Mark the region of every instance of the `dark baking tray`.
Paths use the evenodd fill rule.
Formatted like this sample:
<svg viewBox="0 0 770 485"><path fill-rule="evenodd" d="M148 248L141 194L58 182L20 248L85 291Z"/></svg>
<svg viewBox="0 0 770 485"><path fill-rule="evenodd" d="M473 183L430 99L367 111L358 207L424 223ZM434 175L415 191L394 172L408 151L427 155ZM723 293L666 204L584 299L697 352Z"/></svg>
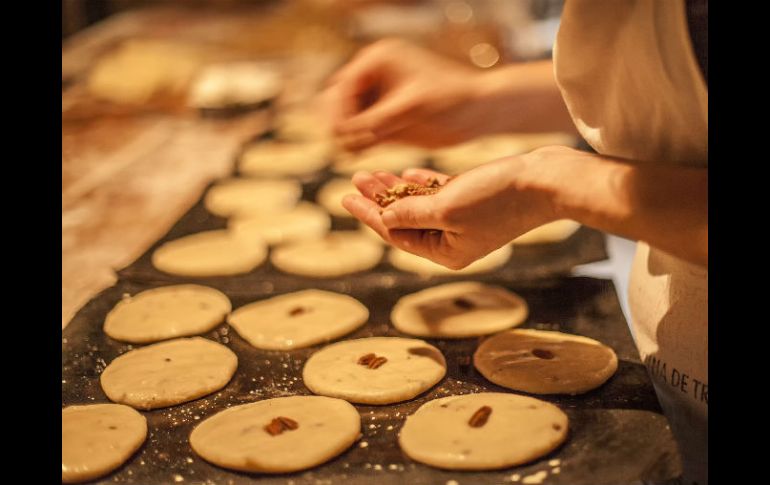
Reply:
<svg viewBox="0 0 770 485"><path fill-rule="evenodd" d="M274 476L233 472L208 464L192 452L187 438L196 424L226 407L274 397L309 394L300 377L305 359L322 346L286 352L264 351L251 347L224 323L205 336L230 347L239 357L238 369L232 381L221 391L186 404L142 413L147 417L150 431L146 443L124 466L96 483L134 483L243 484L257 482L271 484L325 484L336 483L367 484L374 480L381 484L445 484L453 480L461 485L509 483L515 473L522 478L542 470L552 470L548 460L561 459L560 474L549 474L543 483L564 484L615 484L674 483L680 472L679 454L645 369L638 356L610 281L587 278L556 278L512 283L498 276L485 279L520 293L530 304L530 317L523 327L565 331L595 338L614 348L620 361L617 373L602 387L581 396L539 396L560 406L570 417L569 441L549 455L524 466L490 472L450 472L427 467L404 457L397 444L397 434L406 416L430 399L461 393L506 390L488 382L463 360L472 355L480 339L447 340L428 339L447 356L447 376L433 389L406 403L384 406L356 406L362 417L362 438L353 447L326 464L305 472ZM133 294L157 285L124 280L104 291L82 308L62 333L62 405L109 402L99 386L99 374L110 361L133 346L112 340L100 330L105 316L125 293ZM357 338L376 335L402 335L389 324L389 311L400 296L426 287L424 281L385 289L375 286L353 286L340 290L363 301L371 311L367 325L345 338ZM232 292L232 285L211 283L229 295L235 309L261 297L283 292L276 287L248 295L248 288Z"/></svg>

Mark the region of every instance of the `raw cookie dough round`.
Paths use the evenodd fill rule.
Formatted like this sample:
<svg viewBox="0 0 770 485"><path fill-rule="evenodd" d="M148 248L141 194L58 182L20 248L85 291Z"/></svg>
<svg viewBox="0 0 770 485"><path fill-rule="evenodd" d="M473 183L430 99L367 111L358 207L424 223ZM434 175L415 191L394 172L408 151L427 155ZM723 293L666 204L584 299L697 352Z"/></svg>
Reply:
<svg viewBox="0 0 770 485"><path fill-rule="evenodd" d="M600 386L615 373L618 363L616 355L612 349L593 339L559 332L524 329L517 329L503 332L493 336L481 343L474 354L474 365L485 378L496 384L511 389L536 394L582 394Z"/></svg>
<svg viewBox="0 0 770 485"><path fill-rule="evenodd" d="M512 249L511 245L506 245L490 253L484 257L472 263L466 267L460 270L453 270L427 259L402 250L394 247L390 249L388 256L388 261L396 268L403 271L416 273L424 276L441 275L462 275L482 273L491 271L507 263L512 253Z"/></svg>
<svg viewBox="0 0 770 485"><path fill-rule="evenodd" d="M343 400L319 396L293 396L265 400L232 407L214 415L201 423L192 431L189 441L194 451L205 460L225 468L248 472L275 473L287 473L307 469L324 463L340 454L352 445L359 437L361 425L361 417L354 407ZM295 429L283 428L279 434L271 434L265 428L278 417L287 418L297 425Z"/></svg>
<svg viewBox="0 0 770 485"><path fill-rule="evenodd" d="M559 133L543 133L541 134L506 134L483 136L464 143L434 151L433 156L434 164L438 170L451 175L461 173L491 161L508 156L523 154L540 147L551 145L574 146L576 142L574 135Z"/></svg>
<svg viewBox="0 0 770 485"><path fill-rule="evenodd" d="M228 317L228 321L238 334L256 348L271 350L286 350L306 347L335 339L351 332L365 323L369 315L368 309L357 300L347 295L312 289L308 289L255 302L239 308Z"/></svg>
<svg viewBox="0 0 770 485"><path fill-rule="evenodd" d="M329 122L321 115L309 108L294 108L282 111L276 116L275 130L277 134L281 139L294 140L314 140L323 141L332 139L332 131Z"/></svg>
<svg viewBox="0 0 770 485"><path fill-rule="evenodd" d="M145 417L128 406L117 404L93 404L70 406L62 409L62 483L74 483L92 480L113 471L127 461L145 441L147 433L147 425Z"/></svg>
<svg viewBox="0 0 770 485"><path fill-rule="evenodd" d="M204 202L206 209L213 214L223 217L228 217L246 214L272 212L285 212L295 207L301 196L302 190L300 183L294 180L235 178L221 181L210 188L205 197Z"/></svg>
<svg viewBox="0 0 770 485"><path fill-rule="evenodd" d="M196 72L213 53L199 47L157 39L130 39L123 42L113 50L100 57L94 67L89 71L86 83L87 91L95 97L122 104L144 104L159 96L178 96L183 92Z"/></svg>
<svg viewBox="0 0 770 485"><path fill-rule="evenodd" d="M237 237L253 238L266 241L270 246L286 242L305 239L317 239L323 237L331 229L331 219L329 215L323 208L308 202L300 202L294 209L280 213L271 213L253 214L235 217L230 220L228 227Z"/></svg>
<svg viewBox="0 0 770 485"><path fill-rule="evenodd" d="M316 201L334 216L351 218L353 217L342 205L342 200L346 195L359 193L355 186L350 179L342 178L336 178L331 180L321 187L316 197Z"/></svg>
<svg viewBox="0 0 770 485"><path fill-rule="evenodd" d="M110 400L129 405L138 409L152 409L170 406L190 401L214 392L222 388L230 381L237 367L237 357L230 349L218 343L199 337L172 340L132 350L114 359L102 372L100 380L102 388Z"/></svg>
<svg viewBox="0 0 770 485"><path fill-rule="evenodd" d="M125 295L121 301L108 313L104 323L104 330L106 334L117 340L134 343L148 343L173 338L199 334L207 332L223 321L225 316L231 311L231 304L227 296L215 289L198 285L177 285L157 288L144 291L132 296Z"/></svg>
<svg viewBox="0 0 770 485"><path fill-rule="evenodd" d="M568 432L568 417L555 405L530 397L504 393L477 393L465 395L444 397L427 402L407 418L399 434L399 446L409 457L419 462L443 469L462 470L487 470L504 468L529 462L547 454L555 449L566 440ZM480 426L471 426L469 422L480 409L485 406L491 409L486 422ZM475 424L482 423L474 420Z"/></svg>
<svg viewBox="0 0 770 485"><path fill-rule="evenodd" d="M248 175L271 176L297 176L311 174L326 167L331 151L331 143L323 141L291 142L274 140L255 143L247 148L241 156L239 167L240 172Z"/></svg>
<svg viewBox="0 0 770 485"><path fill-rule="evenodd" d="M218 109L234 107L252 107L278 96L281 91L281 76L272 68L258 63L237 62L207 66L197 75L190 89L188 104L192 107L202 109Z"/></svg>
<svg viewBox="0 0 770 485"><path fill-rule="evenodd" d="M324 239L300 241L281 246L274 249L271 255L271 261L279 270L288 273L321 278L331 278L370 269L378 264L384 251L382 245L356 231L335 231L328 234Z"/></svg>
<svg viewBox="0 0 770 485"><path fill-rule="evenodd" d="M528 306L521 297L501 287L474 282L458 282L436 286L402 297L392 309L391 320L396 328L402 332L420 337L463 338L490 334L519 325L525 321L528 315Z"/></svg>
<svg viewBox="0 0 770 485"><path fill-rule="evenodd" d="M345 152L338 153L332 168L335 173L346 175L351 175L358 171L367 171L371 172L381 170L399 174L404 170L408 168L425 166L429 155L427 151L417 147L393 143L384 143L362 151L358 155Z"/></svg>
<svg viewBox="0 0 770 485"><path fill-rule="evenodd" d="M580 227L580 223L566 219L552 222L538 227L520 236L512 242L517 245L546 244L560 242L566 240L576 232Z"/></svg>
<svg viewBox="0 0 770 485"><path fill-rule="evenodd" d="M213 230L194 234L164 243L153 252L152 259L153 266L159 270L171 274L195 277L222 276L248 273L258 266L267 258L267 247L265 243L254 238L239 238L229 231L223 230Z"/></svg>
<svg viewBox="0 0 770 485"><path fill-rule="evenodd" d="M431 388L443 378L446 372L446 363L444 357L438 349L422 340L393 337L373 337L364 339L347 340L329 345L315 353L308 359L303 369L303 380L308 389L317 394L345 399L350 402L365 404L388 404L409 400ZM383 357L388 360L371 369L372 364L359 363L364 356L368 356L369 360Z"/></svg>

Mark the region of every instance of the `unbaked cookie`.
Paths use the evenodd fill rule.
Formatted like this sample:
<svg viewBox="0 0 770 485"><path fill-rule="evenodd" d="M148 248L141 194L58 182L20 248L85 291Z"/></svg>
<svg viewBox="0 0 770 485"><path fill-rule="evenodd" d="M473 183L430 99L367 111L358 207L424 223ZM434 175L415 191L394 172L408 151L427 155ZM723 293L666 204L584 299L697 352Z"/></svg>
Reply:
<svg viewBox="0 0 770 485"><path fill-rule="evenodd" d="M279 270L288 273L321 278L331 278L370 269L377 265L381 259L384 251L382 245L362 234L358 231L333 231L322 239L299 241L280 246L274 249L271 255L271 261Z"/></svg>
<svg viewBox="0 0 770 485"><path fill-rule="evenodd" d="M409 400L431 388L443 378L446 372L446 363L444 357L438 349L422 340L393 337L372 337L345 341L329 345L315 353L308 359L303 370L303 382L312 392L322 395L341 398L351 402L366 404L388 404Z"/></svg>
<svg viewBox="0 0 770 485"><path fill-rule="evenodd" d="M600 386L615 373L618 363L616 355L612 349L593 339L559 332L524 329L517 329L500 333L482 342L474 354L474 365L485 378L498 385L511 389L536 394L582 394Z"/></svg>
<svg viewBox="0 0 770 485"><path fill-rule="evenodd" d="M229 231L223 230L215 230L193 234L165 243L156 249L152 256L152 263L155 268L166 273L194 277L221 276L240 274L250 272L258 266L267 258L267 245L253 237L249 238L239 238Z"/></svg>
<svg viewBox="0 0 770 485"><path fill-rule="evenodd" d="M160 95L180 95L185 89L196 72L213 53L198 46L193 46L183 43L152 39L128 39L113 50L102 56L88 74L86 85L89 93L99 98L122 104L143 104Z"/></svg>
<svg viewBox="0 0 770 485"><path fill-rule="evenodd" d="M223 217L229 217L254 213L277 212L285 212L295 207L302 194L302 187L298 181L283 179L263 179L236 178L220 181L209 189L204 199L205 208L213 214Z"/></svg>
<svg viewBox="0 0 770 485"><path fill-rule="evenodd" d="M268 176L297 176L311 174L320 170L327 166L332 148L331 143L324 141L309 141L305 142L272 140L259 142L248 147L241 156L239 166L240 172L247 175Z"/></svg>
<svg viewBox="0 0 770 485"><path fill-rule="evenodd" d="M528 306L521 297L501 287L472 282L459 282L436 286L402 297L392 309L391 320L396 328L402 332L420 337L463 338L489 334L519 325L526 320L528 313Z"/></svg>
<svg viewBox="0 0 770 485"><path fill-rule="evenodd" d="M353 216L342 205L342 199L349 194L359 194L357 189L350 179L344 178L335 178L326 183L318 192L316 197L316 201L334 216L352 218Z"/></svg>
<svg viewBox="0 0 770 485"><path fill-rule="evenodd" d="M323 237L331 229L331 219L329 215L323 208L308 202L300 202L296 207L286 212L252 214L234 217L229 222L228 227L237 237L255 238L259 240L263 240L269 244L274 245L286 242L307 239L317 239Z"/></svg>
<svg viewBox="0 0 770 485"><path fill-rule="evenodd" d="M356 299L346 295L314 289L310 289L282 295L248 304L236 310L228 317L228 321L238 334L256 348L271 350L286 350L306 347L335 339L351 332L365 323L369 315L368 309Z"/></svg>
<svg viewBox="0 0 770 485"><path fill-rule="evenodd" d="M288 473L317 466L339 455L353 444L359 437L361 425L360 415L352 405L343 400L319 396L293 396L265 400L232 407L214 415L201 423L192 431L189 441L194 451L205 460L225 468L248 472L275 473Z"/></svg>
<svg viewBox="0 0 770 485"><path fill-rule="evenodd" d="M231 304L227 296L215 289L198 285L174 285L147 290L132 296L126 295L108 314L104 323L104 330L106 334L117 340L134 343L148 343L173 338L200 334L210 330L223 321L231 309Z"/></svg>
<svg viewBox="0 0 770 485"><path fill-rule="evenodd" d="M567 239L575 233L580 227L580 223L570 220L559 220L537 227L513 240L513 244L520 245L548 244L560 242Z"/></svg>
<svg viewBox="0 0 770 485"><path fill-rule="evenodd" d="M465 275L489 272L505 264L509 260L512 253L512 249L511 245L505 245L460 270L453 270L427 259L402 250L394 247L389 251L388 258L389 263L400 270L419 274L424 276L441 275Z"/></svg>
<svg viewBox="0 0 770 485"><path fill-rule="evenodd" d="M275 131L280 138L290 140L308 140L327 141L332 139L332 131L329 122L321 115L309 108L293 108L281 111L277 116L275 123Z"/></svg>
<svg viewBox="0 0 770 485"><path fill-rule="evenodd" d="M568 417L557 406L531 397L502 393L478 393L460 396L450 396L429 401L407 418L399 435L399 446L412 459L438 468L457 470L487 470L504 468L529 462L547 454L555 449L566 440L568 431Z"/></svg>
<svg viewBox="0 0 770 485"><path fill-rule="evenodd" d="M147 434L147 425L145 417L128 406L117 404L93 404L70 406L62 409L62 483L74 483L92 480L107 474L117 468L130 458L144 442Z"/></svg>
<svg viewBox="0 0 770 485"><path fill-rule="evenodd" d="M338 153L332 169L335 173L347 175L351 175L358 171L367 171L371 172L380 170L399 174L407 168L422 167L426 165L429 155L426 150L412 146L393 143L384 143L364 150L356 154L345 152Z"/></svg>
<svg viewBox="0 0 770 485"><path fill-rule="evenodd" d="M264 102L275 98L280 94L282 86L281 75L273 68L258 63L236 62L207 66L198 74L192 84L188 98L188 104L192 107L200 109L216 109L246 107L255 107Z"/></svg>
<svg viewBox="0 0 770 485"><path fill-rule="evenodd" d="M110 400L129 405L138 409L152 409L170 406L193 400L221 389L230 381L237 367L237 357L230 349L218 343L199 337L172 340L132 350L114 359L102 372L100 380L102 388Z"/></svg>

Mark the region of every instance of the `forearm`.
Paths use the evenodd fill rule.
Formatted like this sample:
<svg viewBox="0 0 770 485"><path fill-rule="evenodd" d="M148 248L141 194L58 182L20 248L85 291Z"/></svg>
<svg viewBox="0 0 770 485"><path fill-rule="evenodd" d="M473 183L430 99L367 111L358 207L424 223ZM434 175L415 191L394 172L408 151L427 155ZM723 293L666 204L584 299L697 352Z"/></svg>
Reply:
<svg viewBox="0 0 770 485"><path fill-rule="evenodd" d="M488 121L487 129L491 132L511 132L530 133L559 131L576 134L576 130L555 80L551 60L509 65L483 73L479 76L475 99L479 107L485 111Z"/></svg>
<svg viewBox="0 0 770 485"><path fill-rule="evenodd" d="M527 164L530 175L526 177L548 193L552 202L554 215L558 218L573 219L591 227L632 239L644 241L679 258L704 266L708 266L708 170L702 169L646 164L600 156L575 150L559 149L559 156L549 155L547 151L531 153Z"/></svg>

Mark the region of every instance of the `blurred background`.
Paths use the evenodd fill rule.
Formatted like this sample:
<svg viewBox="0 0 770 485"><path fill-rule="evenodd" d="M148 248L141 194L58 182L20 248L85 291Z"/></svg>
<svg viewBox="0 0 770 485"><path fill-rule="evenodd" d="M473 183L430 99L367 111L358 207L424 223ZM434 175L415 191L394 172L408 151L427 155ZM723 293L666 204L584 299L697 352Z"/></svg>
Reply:
<svg viewBox="0 0 770 485"><path fill-rule="evenodd" d="M196 201L209 182L231 173L233 161L245 143L274 128L277 113L300 113L308 108L328 76L363 46L383 37L403 37L480 69L550 57L563 4L562 0L174 0L62 0L62 327L90 297L115 282L115 272L138 257ZM254 69L240 72L245 88L238 91L229 79L237 76L226 67L246 63ZM307 135L309 123L299 123L299 131ZM625 281L617 281L625 297Z"/></svg>

